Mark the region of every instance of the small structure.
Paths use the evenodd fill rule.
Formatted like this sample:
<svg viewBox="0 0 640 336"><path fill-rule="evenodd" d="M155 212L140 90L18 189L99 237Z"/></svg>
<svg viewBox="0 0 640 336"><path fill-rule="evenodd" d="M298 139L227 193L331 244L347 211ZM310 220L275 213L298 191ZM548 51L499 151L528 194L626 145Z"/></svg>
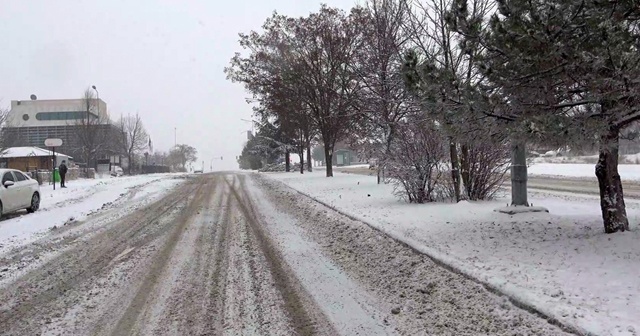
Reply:
<svg viewBox="0 0 640 336"><path fill-rule="evenodd" d="M0 153L0 168L6 168L15 169L23 171L51 170L54 168L53 161L53 153L49 150L36 147L12 147L6 149ZM56 159L55 168L65 159L68 163L73 159L71 156L56 152Z"/></svg>
<svg viewBox="0 0 640 336"><path fill-rule="evenodd" d="M353 159L357 158L357 156L353 150L346 148L341 148L334 151L333 164L337 166L347 166L351 165L354 161L358 161Z"/></svg>
<svg viewBox="0 0 640 336"><path fill-rule="evenodd" d="M347 166L359 164L366 164L367 162L360 157L357 152L350 147L346 142L340 142L335 145L333 156L333 165L340 167L341 166Z"/></svg>

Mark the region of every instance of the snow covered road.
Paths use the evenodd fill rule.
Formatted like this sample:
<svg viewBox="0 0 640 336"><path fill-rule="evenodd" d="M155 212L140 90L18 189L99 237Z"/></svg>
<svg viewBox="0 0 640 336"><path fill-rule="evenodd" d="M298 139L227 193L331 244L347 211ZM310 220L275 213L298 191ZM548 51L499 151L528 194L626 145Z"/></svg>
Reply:
<svg viewBox="0 0 640 336"><path fill-rule="evenodd" d="M133 210L121 217L108 210L88 216L84 221L67 225L34 242L17 247L0 257L0 302L0 330L7 335L41 334L50 335L427 335L561 335L566 333L545 320L513 305L509 300L488 291L481 285L438 265L425 256L360 222L351 220L277 182L254 175L232 174L209 174L190 177L151 204L133 195L129 203ZM93 230L81 230L82 226L91 226Z"/></svg>
<svg viewBox="0 0 640 336"><path fill-rule="evenodd" d="M80 221L97 212L115 208L123 209L132 204L137 206L156 200L166 192L182 182L184 176L167 174L151 174L114 178L73 180L67 183L68 188L58 188L54 191L52 186L47 184L41 186L41 206L39 211L33 214L28 214L24 211L7 215L0 222L0 256L9 250L35 241L53 230L72 223Z"/></svg>

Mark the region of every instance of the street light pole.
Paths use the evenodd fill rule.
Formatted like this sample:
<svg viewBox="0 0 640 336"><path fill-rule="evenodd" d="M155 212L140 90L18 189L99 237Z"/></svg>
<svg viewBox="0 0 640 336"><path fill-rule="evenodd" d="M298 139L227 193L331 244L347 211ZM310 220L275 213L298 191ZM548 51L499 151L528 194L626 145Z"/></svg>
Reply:
<svg viewBox="0 0 640 336"><path fill-rule="evenodd" d="M97 114L99 118L100 108L100 103L99 92L94 84L92 87L96 92L97 94Z"/></svg>
<svg viewBox="0 0 640 336"><path fill-rule="evenodd" d="M240 120L242 121L251 123L251 132L253 136L254 133L254 124L257 122L253 120L241 119Z"/></svg>

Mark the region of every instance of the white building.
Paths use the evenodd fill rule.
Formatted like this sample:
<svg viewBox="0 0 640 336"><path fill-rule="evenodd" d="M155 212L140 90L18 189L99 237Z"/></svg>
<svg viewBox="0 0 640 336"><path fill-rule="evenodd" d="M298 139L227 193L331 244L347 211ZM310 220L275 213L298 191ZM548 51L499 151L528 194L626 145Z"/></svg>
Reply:
<svg viewBox="0 0 640 336"><path fill-rule="evenodd" d="M111 139L118 139L118 130L111 122L107 110L107 106L104 101L97 99L92 99L88 101L84 99L60 99L56 100L11 100L11 109L7 117L7 122L3 129L5 136L5 146L10 147L30 146L43 147L46 139L51 138L59 138L63 140L63 145L56 150L72 155L78 163L86 164L92 167L96 167L101 164L110 165L110 157L117 154L118 149L113 141L104 144L104 146L96 147L98 151L91 156L91 162L81 162L82 158L88 156L85 142L81 140L79 135L85 136L81 128L90 125L97 131Z"/></svg>
<svg viewBox="0 0 640 336"><path fill-rule="evenodd" d="M82 99L61 99L57 100L15 100L11 102L11 109L7 117L7 127L33 127L79 125L87 118L98 119L106 123L109 119L106 102L98 99L91 99L89 103L89 113L87 113L86 100Z"/></svg>

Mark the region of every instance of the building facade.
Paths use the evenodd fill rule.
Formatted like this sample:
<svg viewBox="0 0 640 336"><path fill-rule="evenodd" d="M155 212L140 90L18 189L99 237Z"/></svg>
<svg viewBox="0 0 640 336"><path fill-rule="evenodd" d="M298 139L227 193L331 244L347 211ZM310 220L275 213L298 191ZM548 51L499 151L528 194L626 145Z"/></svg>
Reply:
<svg viewBox="0 0 640 336"><path fill-rule="evenodd" d="M40 100L12 101L4 132L5 147L27 146L44 147L44 141L49 138L58 138L63 140L63 145L55 150L74 156L76 162L95 168L99 161L103 162L119 152L116 139L120 139L118 129L111 123L105 102L98 99L62 99L60 100Z"/></svg>
<svg viewBox="0 0 640 336"><path fill-rule="evenodd" d="M86 120L90 119L89 123L94 124L98 119L99 123L110 121L106 103L99 99L60 99L58 100L15 100L11 102L11 109L7 117L7 123L8 127L33 127L56 126L65 126L83 124L87 124Z"/></svg>

